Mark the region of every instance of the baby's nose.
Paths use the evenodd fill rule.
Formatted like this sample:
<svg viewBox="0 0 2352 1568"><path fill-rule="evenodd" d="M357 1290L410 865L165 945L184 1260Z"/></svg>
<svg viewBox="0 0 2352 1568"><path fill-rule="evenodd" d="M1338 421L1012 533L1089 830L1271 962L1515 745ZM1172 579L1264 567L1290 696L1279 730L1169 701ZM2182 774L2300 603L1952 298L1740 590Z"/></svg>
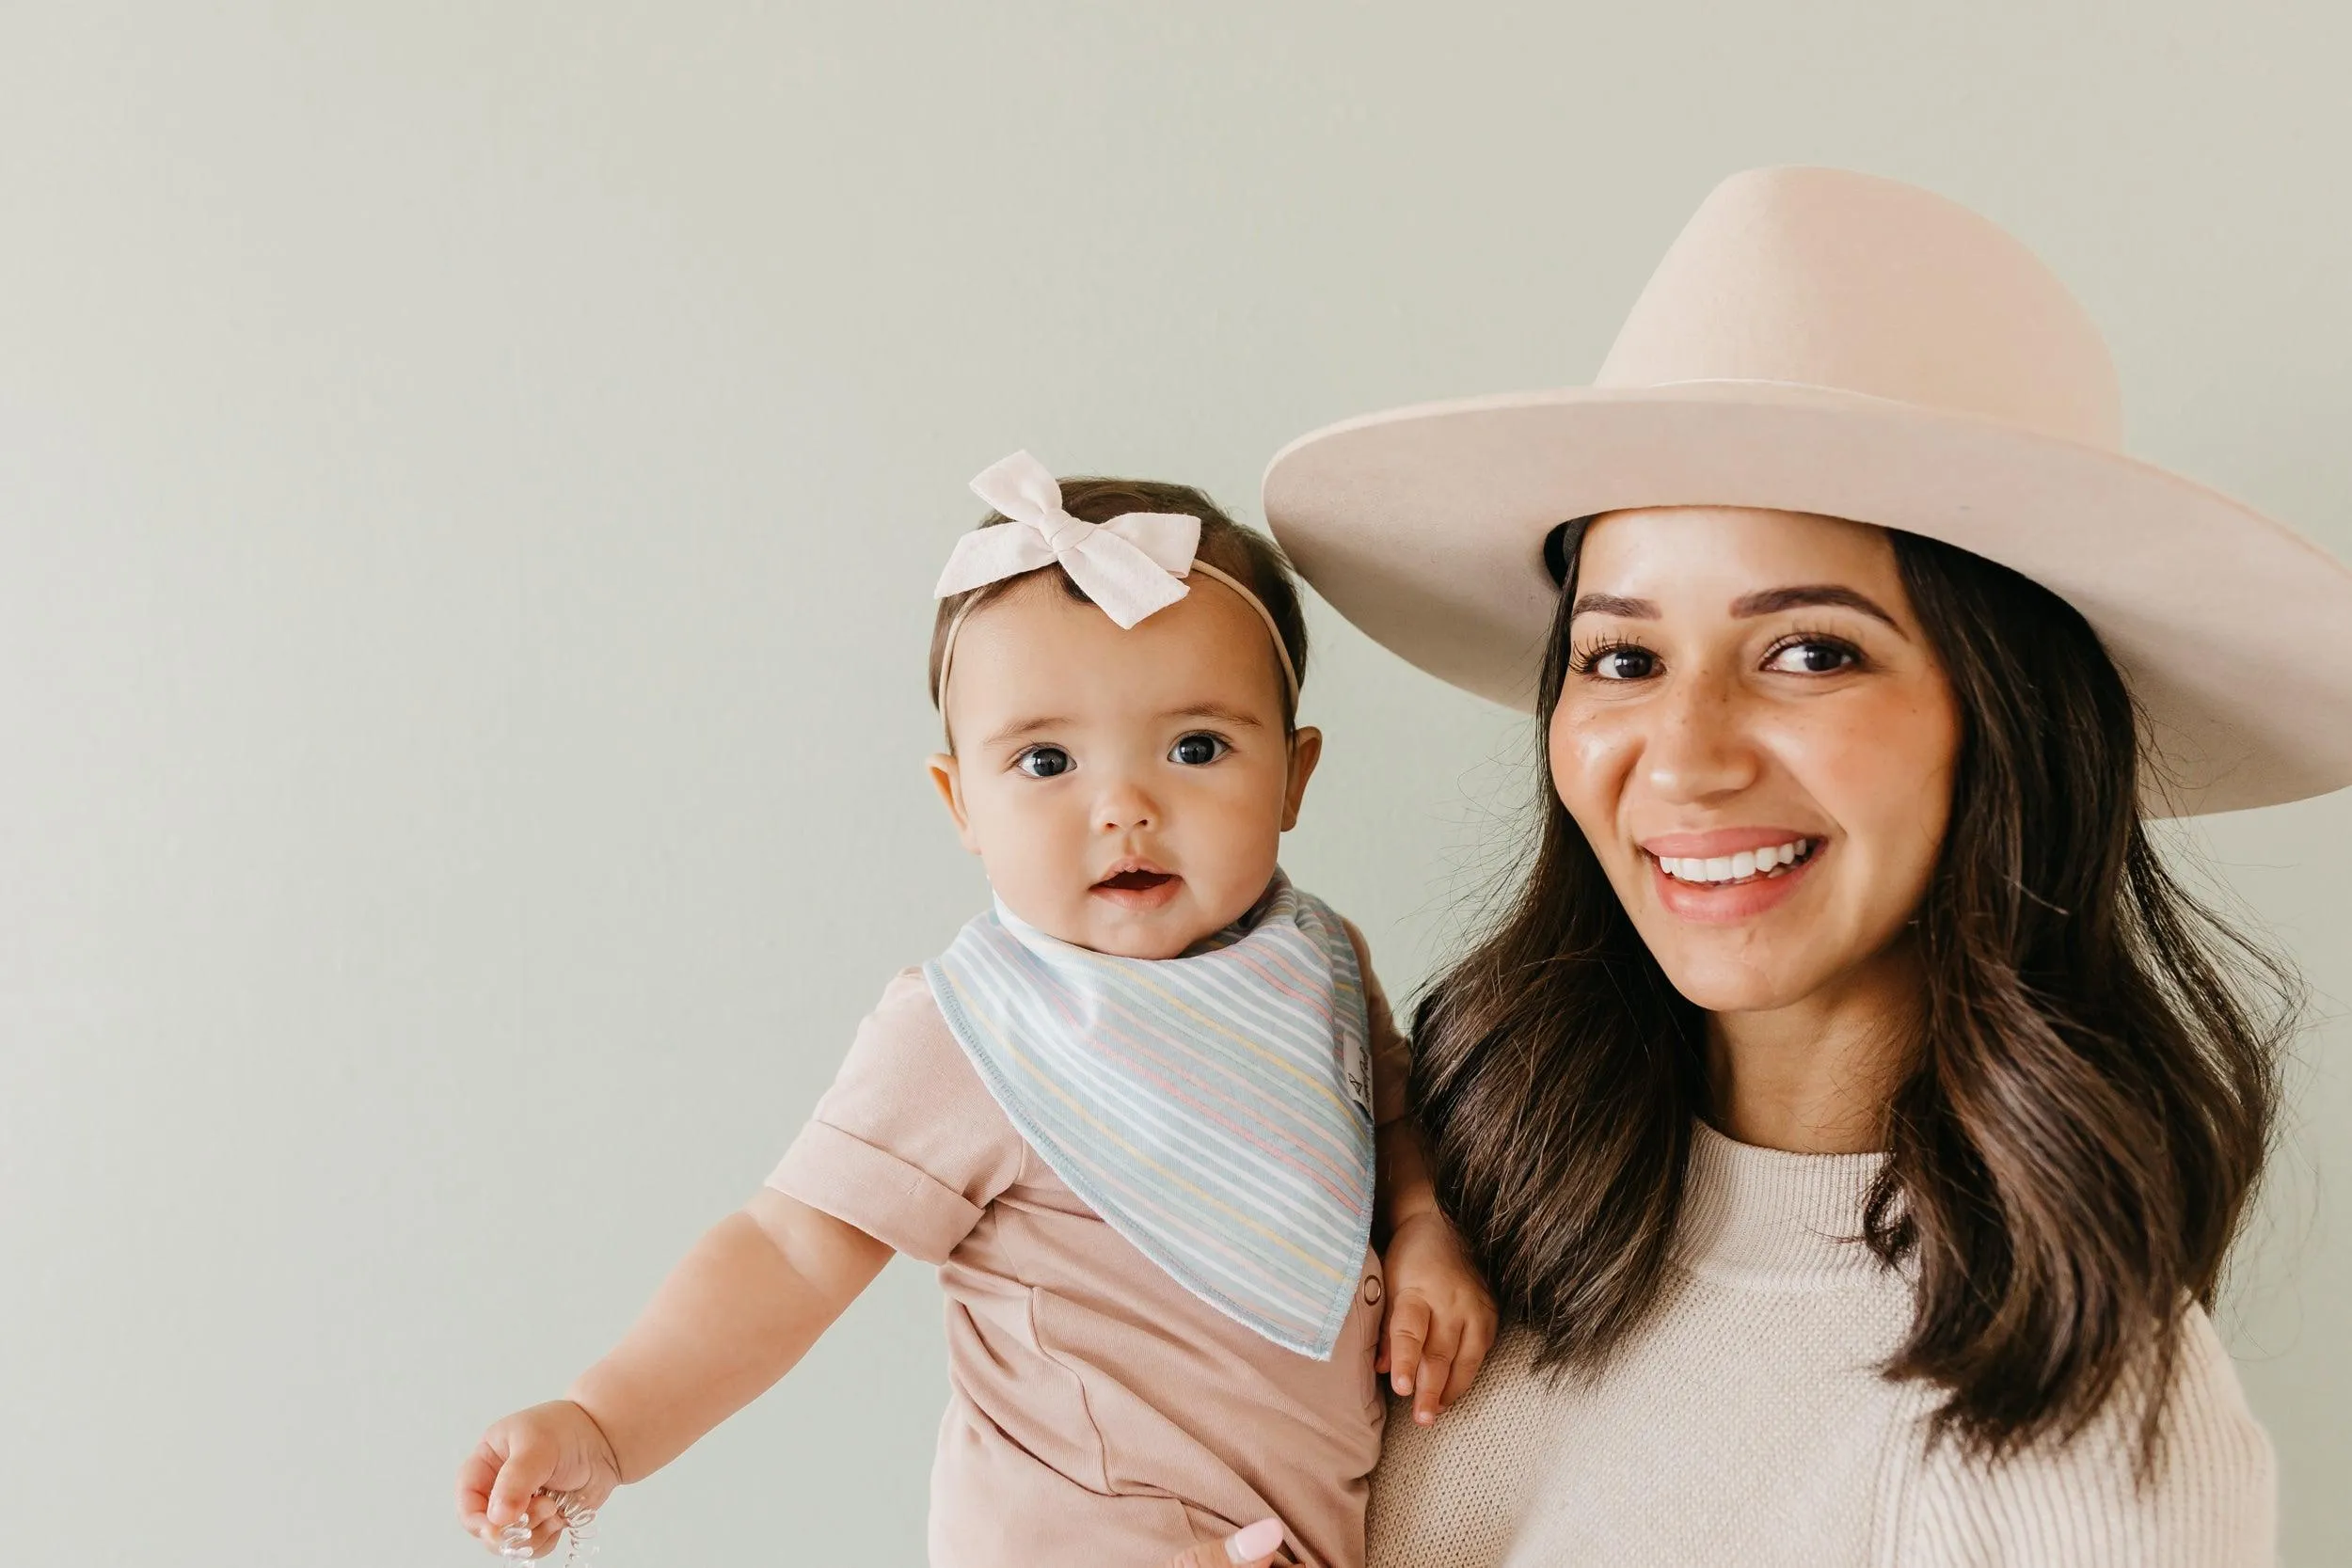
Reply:
<svg viewBox="0 0 2352 1568"><path fill-rule="evenodd" d="M1143 791L1131 785L1120 785L1104 792L1098 801L1097 816L1100 828L1109 832L1128 832L1154 827L1157 814L1154 803Z"/></svg>

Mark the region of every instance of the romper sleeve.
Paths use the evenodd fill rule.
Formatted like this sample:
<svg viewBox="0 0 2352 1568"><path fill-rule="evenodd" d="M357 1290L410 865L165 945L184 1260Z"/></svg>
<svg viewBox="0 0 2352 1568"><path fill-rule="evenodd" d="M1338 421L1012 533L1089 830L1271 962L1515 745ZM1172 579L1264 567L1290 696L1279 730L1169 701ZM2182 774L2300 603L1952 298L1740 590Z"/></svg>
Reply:
<svg viewBox="0 0 2352 1568"><path fill-rule="evenodd" d="M940 1265L978 1223L989 1202L1018 1180L1026 1147L978 1077L939 1012L919 969L896 976L858 1031L837 1075L766 1184L923 1261Z"/></svg>
<svg viewBox="0 0 2352 1568"><path fill-rule="evenodd" d="M1398 1027L1383 990L1371 963L1368 944L1360 929L1353 922L1342 921L1355 948L1365 991L1375 1126L1384 1126L1404 1117L1407 1111L1407 1082L1411 1065L1410 1045Z"/></svg>

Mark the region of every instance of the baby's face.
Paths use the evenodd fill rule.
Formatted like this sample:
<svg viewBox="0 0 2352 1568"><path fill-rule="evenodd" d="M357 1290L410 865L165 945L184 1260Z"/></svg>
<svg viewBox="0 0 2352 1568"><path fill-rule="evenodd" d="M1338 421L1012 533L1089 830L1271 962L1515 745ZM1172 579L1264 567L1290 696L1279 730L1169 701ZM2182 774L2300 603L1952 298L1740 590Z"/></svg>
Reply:
<svg viewBox="0 0 2352 1568"><path fill-rule="evenodd" d="M930 768L968 848L980 855L997 896L1021 919L1058 939L1104 953L1152 959L1172 958L1248 911L1273 877L1280 834L1292 825L1320 748L1316 731L1282 732L1282 682L1267 628L1235 593L1199 575L1185 598L1126 630L1042 574L972 614L959 631L944 703L956 754L933 756Z"/></svg>

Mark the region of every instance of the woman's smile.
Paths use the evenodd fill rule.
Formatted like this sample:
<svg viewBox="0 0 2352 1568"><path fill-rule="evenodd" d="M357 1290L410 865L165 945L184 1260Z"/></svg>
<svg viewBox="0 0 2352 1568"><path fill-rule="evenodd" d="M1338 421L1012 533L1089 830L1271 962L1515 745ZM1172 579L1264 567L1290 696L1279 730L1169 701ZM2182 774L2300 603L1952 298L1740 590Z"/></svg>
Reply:
<svg viewBox="0 0 2352 1568"><path fill-rule="evenodd" d="M1809 833L1775 829L1733 829L1660 835L1639 846L1652 871L1652 893L1668 913L1683 920L1705 924L1727 925L1756 918L1786 902L1829 849L1831 839L1818 831Z"/></svg>

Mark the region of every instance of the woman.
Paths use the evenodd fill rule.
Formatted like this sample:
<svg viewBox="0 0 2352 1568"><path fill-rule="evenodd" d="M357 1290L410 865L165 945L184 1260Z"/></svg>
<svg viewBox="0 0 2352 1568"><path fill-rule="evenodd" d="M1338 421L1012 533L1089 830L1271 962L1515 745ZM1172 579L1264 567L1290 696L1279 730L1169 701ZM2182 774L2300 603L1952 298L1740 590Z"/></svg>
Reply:
<svg viewBox="0 0 2352 1568"><path fill-rule="evenodd" d="M1402 411L1310 436L1269 470L1266 511L1306 576L1358 626L1436 674L1542 716L1551 784L1524 889L1487 938L1430 990L1417 1020L1416 1093L1443 1196L1519 1329L1461 1406L1431 1429L1393 1422L1372 1512L1372 1560L1400 1568L1565 1562L2236 1564L2272 1560L2273 1457L2205 1314L2265 1159L2291 978L2169 881L2144 832L2147 817L2290 800L2352 783L2352 574L2272 522L2120 453L2113 371L2080 308L2017 242L1969 213L1903 185L1822 170L1773 170L1736 178L1712 195L1661 265L1593 388Z"/></svg>

